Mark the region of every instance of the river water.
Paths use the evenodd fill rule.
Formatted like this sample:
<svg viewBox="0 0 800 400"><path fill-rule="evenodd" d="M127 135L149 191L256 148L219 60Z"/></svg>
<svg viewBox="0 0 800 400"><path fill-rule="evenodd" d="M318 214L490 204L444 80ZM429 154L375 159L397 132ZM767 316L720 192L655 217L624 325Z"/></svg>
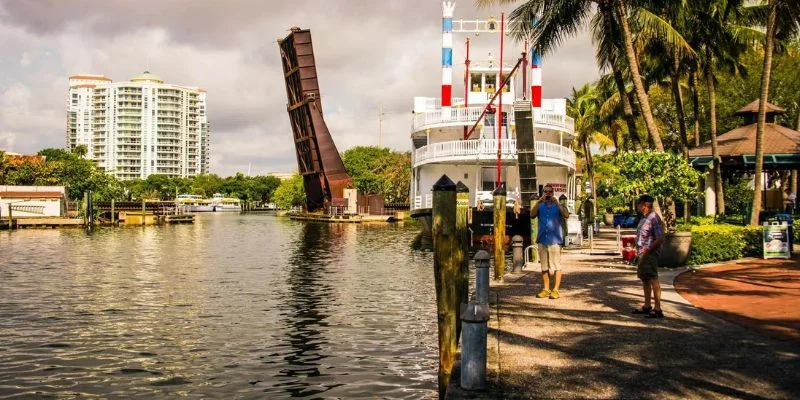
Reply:
<svg viewBox="0 0 800 400"><path fill-rule="evenodd" d="M88 237L81 229L0 231L0 398L21 397L157 398L172 397L223 398L436 398L437 357L436 310L431 253L413 250L410 245L419 229L414 226L304 223L268 215L208 214L199 215L196 224L152 227L100 228Z"/></svg>

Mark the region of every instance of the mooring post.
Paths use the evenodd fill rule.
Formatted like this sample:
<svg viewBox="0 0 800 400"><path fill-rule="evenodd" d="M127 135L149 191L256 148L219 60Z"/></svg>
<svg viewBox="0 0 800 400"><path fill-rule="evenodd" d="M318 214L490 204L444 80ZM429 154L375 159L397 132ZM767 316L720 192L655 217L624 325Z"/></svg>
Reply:
<svg viewBox="0 0 800 400"><path fill-rule="evenodd" d="M465 184L460 181L456 185L456 238L460 262L457 285L457 308L458 314L457 321L456 340L460 338L462 328L460 314L461 309L469 300L469 259L468 255L470 246L469 239L468 223L469 201L469 189Z"/></svg>
<svg viewBox="0 0 800 400"><path fill-rule="evenodd" d="M83 215L83 223L84 227L88 227L88 207L87 209L88 203L87 205L88 194L85 190L83 193L82 209Z"/></svg>
<svg viewBox="0 0 800 400"><path fill-rule="evenodd" d="M92 191L87 189L86 193L86 197L87 223L86 228L90 230L93 228L94 220L93 216L94 212L93 213Z"/></svg>
<svg viewBox="0 0 800 400"><path fill-rule="evenodd" d="M8 228L10 231L13 227L12 207L12 206L9 202L8 207Z"/></svg>
<svg viewBox="0 0 800 400"><path fill-rule="evenodd" d="M145 226L145 220L146 204L146 200L144 199L142 199L142 210L141 221L141 225Z"/></svg>
<svg viewBox="0 0 800 400"><path fill-rule="evenodd" d="M494 243L494 279L499 280L503 278L505 271L505 247L506 217L506 189L502 183L493 191Z"/></svg>
<svg viewBox="0 0 800 400"><path fill-rule="evenodd" d="M476 253L474 257L476 272L476 295L464 309L461 316L463 326L462 337L461 376L461 387L466 390L479 390L485 388L486 378L487 350L487 322L489 318L488 300L490 256L488 252L481 250Z"/></svg>
<svg viewBox="0 0 800 400"><path fill-rule="evenodd" d="M112 226L116 226L116 222L115 205L115 199L112 198L111 201L111 220Z"/></svg>
<svg viewBox="0 0 800 400"><path fill-rule="evenodd" d="M521 272L524 263L523 244L523 240L522 236L518 235L514 235L512 238L512 272L516 273Z"/></svg>
<svg viewBox="0 0 800 400"><path fill-rule="evenodd" d="M535 247L537 242L538 230L538 218L534 218L533 215L534 208L536 207L538 202L535 195L530 201L530 216L531 214L530 222L531 240L531 244ZM537 251L531 251L532 255L530 261L535 262L538 256Z"/></svg>
<svg viewBox="0 0 800 400"><path fill-rule="evenodd" d="M434 256L434 267L437 307L439 348L439 370L438 377L439 397L443 398L446 394L447 386L451 377L457 348L457 338L456 333L458 301L457 294L458 290L456 286L459 274L461 259L454 255L459 251L456 236L456 185L444 174L433 186L432 228Z"/></svg>

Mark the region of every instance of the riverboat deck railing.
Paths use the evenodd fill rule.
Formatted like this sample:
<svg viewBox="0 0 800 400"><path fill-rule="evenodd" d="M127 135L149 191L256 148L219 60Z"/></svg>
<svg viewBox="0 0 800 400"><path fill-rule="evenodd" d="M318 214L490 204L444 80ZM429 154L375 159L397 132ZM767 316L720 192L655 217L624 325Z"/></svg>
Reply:
<svg viewBox="0 0 800 400"><path fill-rule="evenodd" d="M442 113L440 108L426 108L426 111L414 113L413 130L415 133L425 129L447 126L460 125L466 126L474 124L480 116L485 106L458 107L457 105L451 109L451 114L450 118L443 118ZM574 119L560 113L539 110L534 115L534 120L537 128L546 128L560 131L574 135ZM513 113L508 114L509 123L513 123Z"/></svg>
<svg viewBox="0 0 800 400"><path fill-rule="evenodd" d="M498 139L475 139L473 140L460 140L434 143L421 147L413 152L412 164L414 168L428 163L462 161L475 161L497 159ZM555 143L536 141L536 149L537 161L554 163L575 169L576 156L573 150ZM516 139L501 139L502 160L516 161Z"/></svg>

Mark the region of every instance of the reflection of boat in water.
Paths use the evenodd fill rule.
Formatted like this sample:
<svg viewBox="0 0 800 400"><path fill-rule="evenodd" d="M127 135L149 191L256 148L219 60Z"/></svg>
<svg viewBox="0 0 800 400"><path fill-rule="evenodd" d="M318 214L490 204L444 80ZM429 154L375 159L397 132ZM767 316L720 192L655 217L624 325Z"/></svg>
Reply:
<svg viewBox="0 0 800 400"><path fill-rule="evenodd" d="M225 197L219 193L215 193L211 201L212 211L219 212L241 212L241 201L236 198Z"/></svg>
<svg viewBox="0 0 800 400"><path fill-rule="evenodd" d="M211 199L205 199L198 195L184 194L177 196L176 203L179 209L184 212L241 212L241 201L236 198L225 197L219 193L215 193Z"/></svg>
<svg viewBox="0 0 800 400"><path fill-rule="evenodd" d="M211 199L203 199L200 195L183 194L176 197L176 204L178 209L184 212L209 212L214 211Z"/></svg>

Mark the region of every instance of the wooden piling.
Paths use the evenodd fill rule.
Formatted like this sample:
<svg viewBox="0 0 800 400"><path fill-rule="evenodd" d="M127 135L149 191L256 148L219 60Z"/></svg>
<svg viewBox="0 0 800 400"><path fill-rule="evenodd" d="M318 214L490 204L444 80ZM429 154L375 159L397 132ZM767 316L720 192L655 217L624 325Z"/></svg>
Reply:
<svg viewBox="0 0 800 400"><path fill-rule="evenodd" d="M112 226L116 226L116 221L115 204L115 200L113 199L111 199L111 220Z"/></svg>
<svg viewBox="0 0 800 400"><path fill-rule="evenodd" d="M146 200L144 199L142 199L142 207L141 224L143 227L146 223L145 213L146 211Z"/></svg>
<svg viewBox="0 0 800 400"><path fill-rule="evenodd" d="M8 228L10 231L13 227L12 204L11 206L10 202L8 205Z"/></svg>
<svg viewBox="0 0 800 400"><path fill-rule="evenodd" d="M88 226L88 210L87 205L88 193L84 191L83 194L82 203L81 210L82 208L83 219L83 223L84 227Z"/></svg>
<svg viewBox="0 0 800 400"><path fill-rule="evenodd" d="M493 194L494 238L494 279L499 280L503 278L505 271L505 245L506 223L506 189L502 184L494 190Z"/></svg>
<svg viewBox="0 0 800 400"><path fill-rule="evenodd" d="M457 284L457 325L456 336L457 342L460 338L461 328L461 314L460 316L461 305L469 302L469 258L468 256L470 244L468 225L469 201L469 189L465 184L460 181L456 185L456 237L458 250L454 256L460 258L459 266L460 265Z"/></svg>
<svg viewBox="0 0 800 400"><path fill-rule="evenodd" d="M434 266L437 308L439 350L439 370L438 377L439 397L444 398L451 377L457 349L457 338L456 334L458 302L456 283L459 275L461 260L453 255L458 252L458 242L456 236L456 185L444 174L433 187L432 232L433 236Z"/></svg>

